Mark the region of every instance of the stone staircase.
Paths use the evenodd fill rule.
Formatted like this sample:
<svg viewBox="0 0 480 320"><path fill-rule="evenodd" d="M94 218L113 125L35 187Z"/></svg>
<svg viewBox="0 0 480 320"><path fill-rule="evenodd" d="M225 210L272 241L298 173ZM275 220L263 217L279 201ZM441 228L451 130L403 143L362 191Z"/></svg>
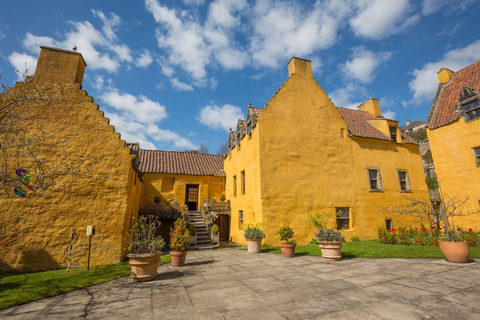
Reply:
<svg viewBox="0 0 480 320"><path fill-rule="evenodd" d="M210 235L209 235L201 212L197 211L189 211L189 219L191 224L196 226L197 242L197 246L190 246L188 250L206 250L219 248L219 245L213 245L211 241Z"/></svg>

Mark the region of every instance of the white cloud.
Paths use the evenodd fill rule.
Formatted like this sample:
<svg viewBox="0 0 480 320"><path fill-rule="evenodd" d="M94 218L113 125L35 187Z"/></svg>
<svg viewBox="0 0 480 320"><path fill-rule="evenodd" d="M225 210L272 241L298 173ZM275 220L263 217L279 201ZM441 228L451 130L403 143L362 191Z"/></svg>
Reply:
<svg viewBox="0 0 480 320"><path fill-rule="evenodd" d="M4 39L8 36L7 35L5 32L4 33L0 27L0 40ZM7 30L9 29L7 28L6 28Z"/></svg>
<svg viewBox="0 0 480 320"><path fill-rule="evenodd" d="M176 78L171 78L170 81L173 87L174 88L180 91L192 91L194 90L193 87L187 84L180 81Z"/></svg>
<svg viewBox="0 0 480 320"><path fill-rule="evenodd" d="M150 51L146 50L145 49L135 61L136 66L141 68L145 68L149 66L153 61Z"/></svg>
<svg viewBox="0 0 480 320"><path fill-rule="evenodd" d="M395 120L396 118L396 113L390 110L388 110L384 112L383 111L383 115L385 118Z"/></svg>
<svg viewBox="0 0 480 320"><path fill-rule="evenodd" d="M141 95L137 97L126 93L120 93L118 89L111 88L101 96L102 101L114 108L127 114L132 118L142 122L143 123L150 123L159 122L168 117L165 107L156 102L151 100L145 96Z"/></svg>
<svg viewBox="0 0 480 320"><path fill-rule="evenodd" d="M422 14L426 16L433 14L440 11L446 7L445 14L450 14L456 11L463 11L467 9L469 5L476 2L476 0L424 0L422 6Z"/></svg>
<svg viewBox="0 0 480 320"><path fill-rule="evenodd" d="M155 125L151 124L147 126L146 132L156 141L159 141L169 143L173 143L176 147L180 148L193 149L197 149L199 146L194 145L191 141L170 130L164 130L159 128Z"/></svg>
<svg viewBox="0 0 480 320"><path fill-rule="evenodd" d="M366 49L362 46L353 48L353 52L352 59L348 61L343 65L342 69L346 76L353 79L357 79L366 84L371 83L375 77L374 72L378 68L380 64L390 59L392 55L392 52L379 52L375 53Z"/></svg>
<svg viewBox="0 0 480 320"><path fill-rule="evenodd" d="M156 0L146 0L145 4L147 9L153 16L159 26L156 32L158 46L164 53L159 62L162 67L162 73L168 77L173 77L172 66L181 68L192 78L195 86L205 86L207 77L207 67L217 63L227 70L243 68L248 61L248 54L233 41L234 35L233 28L238 26L240 22L240 12L246 8L247 4L245 0L217 0L210 3L206 19L203 23L187 12L174 10L162 5Z"/></svg>
<svg viewBox="0 0 480 320"><path fill-rule="evenodd" d="M19 52L13 52L8 58L10 63L18 72L17 71L18 80L23 80L23 73L26 73L25 72L29 75L33 74L36 68L37 61L36 57L31 56L27 54L17 53Z"/></svg>
<svg viewBox="0 0 480 320"><path fill-rule="evenodd" d="M44 36L37 36L31 33L26 34L22 44L25 49L31 53L38 55L40 51L40 46L45 46L62 48L70 50L75 47L83 56L90 70L98 70L102 69L111 72L116 72L120 66L122 62L133 62L132 51L127 45L120 43L116 35L117 28L122 22L121 18L111 12L109 19L102 11L96 10L92 10L93 16L101 20L103 25L101 31L97 30L89 21L77 22L68 22L73 27L63 35L63 40L56 40L50 37ZM148 61L148 57L143 54L134 62L142 68Z"/></svg>
<svg viewBox="0 0 480 320"><path fill-rule="evenodd" d="M184 4L189 5L199 5L204 4L205 0L182 0Z"/></svg>
<svg viewBox="0 0 480 320"><path fill-rule="evenodd" d="M441 60L434 62L430 62L426 64L420 69L415 69L413 72L414 79L409 84L409 88L413 93L413 97L410 102L417 105L423 102L430 101L434 98L435 93L438 86L438 81L437 72L442 68L447 68L453 71L456 71L478 60L478 52L480 52L480 40L477 40L468 46L463 48L448 51Z"/></svg>
<svg viewBox="0 0 480 320"><path fill-rule="evenodd" d="M201 123L205 125L214 129L223 129L228 131L230 127L236 127L238 119L244 119L244 115L239 107L234 106L229 104L226 104L220 107L216 105L208 105L201 109L197 116L197 120Z"/></svg>
<svg viewBox="0 0 480 320"><path fill-rule="evenodd" d="M145 134L146 125L138 122L128 117L123 116L116 113L105 112L105 116L110 119L110 124L114 126L116 131L121 133L121 139L122 139L128 142L139 142L142 149L156 149L155 145L153 144Z"/></svg>
<svg viewBox="0 0 480 320"><path fill-rule="evenodd" d="M363 37L378 40L399 32L413 25L419 21L421 15L413 13L413 8L409 0L398 0L394 1L376 0L360 0L354 3L356 9L356 14L350 20L350 25L357 37Z"/></svg>
<svg viewBox="0 0 480 320"><path fill-rule="evenodd" d="M349 12L349 6L343 1L318 2L311 8L303 9L296 3L277 1L267 1L263 2L257 2L254 8L254 13L251 19L254 24L253 34L251 38L250 51L255 62L263 66L276 67L280 60L288 59L294 56L306 57L318 50L328 48L334 44L337 38L337 30L341 22Z"/></svg>
<svg viewBox="0 0 480 320"><path fill-rule="evenodd" d="M345 87L339 88L328 94L329 97L336 107L341 107L351 109L356 109L358 105L362 103L366 99L361 99L366 96L366 92L365 87L357 86L349 82Z"/></svg>

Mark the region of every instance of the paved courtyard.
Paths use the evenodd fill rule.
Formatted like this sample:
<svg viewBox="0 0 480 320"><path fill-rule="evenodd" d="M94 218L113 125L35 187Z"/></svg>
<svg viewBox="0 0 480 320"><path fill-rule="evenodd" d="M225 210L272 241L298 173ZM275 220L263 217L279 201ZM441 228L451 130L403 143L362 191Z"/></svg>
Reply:
<svg viewBox="0 0 480 320"><path fill-rule="evenodd" d="M178 269L165 264L159 267L159 274L155 281L135 284L130 278L123 278L107 283L1 311L0 318L5 319L480 319L480 262L476 261L466 264L454 264L438 259L346 259L336 262L325 262L322 257L298 256L292 259L285 259L280 255L267 253L252 255L240 250L189 251L186 265Z"/></svg>

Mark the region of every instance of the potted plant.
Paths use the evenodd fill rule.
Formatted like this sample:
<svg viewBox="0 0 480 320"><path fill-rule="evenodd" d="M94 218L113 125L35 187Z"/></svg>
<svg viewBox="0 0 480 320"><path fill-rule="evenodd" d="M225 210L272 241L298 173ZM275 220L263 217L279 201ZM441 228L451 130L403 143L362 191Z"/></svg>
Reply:
<svg viewBox="0 0 480 320"><path fill-rule="evenodd" d="M281 251L282 249L282 254L284 258L293 258L295 254L295 250L296 244L294 241L290 241L291 238L293 238L294 232L289 226L288 224L284 224L280 229L278 233L280 236L280 240L283 241L287 241L284 243L280 243Z"/></svg>
<svg viewBox="0 0 480 320"><path fill-rule="evenodd" d="M460 228L457 228L457 230L454 229L446 230L445 231L438 243L441 251L447 261L457 263L467 263L469 260L469 256L470 252L468 242L465 240Z"/></svg>
<svg viewBox="0 0 480 320"><path fill-rule="evenodd" d="M172 201L172 206L174 210L178 212L179 210L180 212L180 202L175 198L173 202Z"/></svg>
<svg viewBox="0 0 480 320"><path fill-rule="evenodd" d="M212 239L212 243L214 244L219 243L219 226L215 224L214 224L211 229Z"/></svg>
<svg viewBox="0 0 480 320"><path fill-rule="evenodd" d="M170 244L171 252L170 250L171 262L173 267L183 266L185 262L187 252L186 250L189 244L190 240L189 230L187 229L185 220L182 218L178 218L174 224L174 228L171 228L170 237Z"/></svg>
<svg viewBox="0 0 480 320"><path fill-rule="evenodd" d="M161 236L155 236L156 230L160 226L160 222L153 216L140 216L132 227L129 233L130 239L129 247L128 248L129 252L128 256L131 267L131 276L135 282L148 281L154 279L157 274L157 270L162 254L161 249L165 246L165 242Z"/></svg>
<svg viewBox="0 0 480 320"><path fill-rule="evenodd" d="M221 194L220 198L220 202L221 200L222 202L226 200L226 198L225 194Z"/></svg>
<svg viewBox="0 0 480 320"><path fill-rule="evenodd" d="M155 196L154 199L154 203L157 204L161 204L161 198L159 196Z"/></svg>
<svg viewBox="0 0 480 320"><path fill-rule="evenodd" d="M265 238L265 235L261 227L261 223L246 223L244 226L244 237L246 238L248 251L249 254L257 254L261 252L261 243L263 238Z"/></svg>
<svg viewBox="0 0 480 320"><path fill-rule="evenodd" d="M196 230L196 226L191 224L187 227L189 228L190 236L190 245L197 245L197 239Z"/></svg>
<svg viewBox="0 0 480 320"><path fill-rule="evenodd" d="M328 261L336 261L341 259L341 255L342 243L344 240L344 238L339 231L332 229L320 229L318 233L315 233L318 242L321 249L323 258Z"/></svg>

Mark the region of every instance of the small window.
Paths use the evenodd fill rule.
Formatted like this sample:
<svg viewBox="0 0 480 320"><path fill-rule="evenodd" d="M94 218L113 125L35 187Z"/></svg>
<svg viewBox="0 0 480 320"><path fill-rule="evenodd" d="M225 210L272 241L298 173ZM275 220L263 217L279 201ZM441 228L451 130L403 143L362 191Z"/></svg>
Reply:
<svg viewBox="0 0 480 320"><path fill-rule="evenodd" d="M400 191L403 192L410 192L411 190L410 182L409 180L408 171L406 170L397 170L399 183Z"/></svg>
<svg viewBox="0 0 480 320"><path fill-rule="evenodd" d="M245 195L245 171L242 171L241 174L242 183L242 187L241 189L242 195Z"/></svg>
<svg viewBox="0 0 480 320"><path fill-rule="evenodd" d="M380 169L378 168L367 167L367 173L369 181L369 187L370 191L383 191L382 186L381 176L380 173Z"/></svg>
<svg viewBox="0 0 480 320"><path fill-rule="evenodd" d="M337 218L337 230L349 230L350 220L349 212L349 208L347 207L336 207L335 210L336 210Z"/></svg>
<svg viewBox="0 0 480 320"><path fill-rule="evenodd" d="M251 139L252 135L252 121L249 121L247 124L247 132L249 135L249 139Z"/></svg>
<svg viewBox="0 0 480 320"><path fill-rule="evenodd" d="M479 102L480 101L476 100L474 101L473 101L464 105L463 108L465 115L465 121L470 121L480 117L480 107Z"/></svg>
<svg viewBox="0 0 480 320"><path fill-rule="evenodd" d="M243 210L240 210L239 213L239 228L242 229L243 229L243 221L244 219L243 214Z"/></svg>
<svg viewBox="0 0 480 320"><path fill-rule="evenodd" d="M390 134L392 141L396 142L397 140L397 127L393 126L389 126L390 132Z"/></svg>
<svg viewBox="0 0 480 320"><path fill-rule="evenodd" d="M163 178L162 185L162 192L165 193L170 193L174 192L174 190L175 178Z"/></svg>
<svg viewBox="0 0 480 320"><path fill-rule="evenodd" d="M393 227L393 224L391 219L387 219L385 220L386 222L386 228L389 232Z"/></svg>
<svg viewBox="0 0 480 320"><path fill-rule="evenodd" d="M233 176L233 196L236 197L237 195L237 181L236 176Z"/></svg>
<svg viewBox="0 0 480 320"><path fill-rule="evenodd" d="M477 147L472 149L474 154L475 162L476 166L479 167L480 165L480 147Z"/></svg>
<svg viewBox="0 0 480 320"><path fill-rule="evenodd" d="M343 128L341 128L341 138L345 138L345 129Z"/></svg>

